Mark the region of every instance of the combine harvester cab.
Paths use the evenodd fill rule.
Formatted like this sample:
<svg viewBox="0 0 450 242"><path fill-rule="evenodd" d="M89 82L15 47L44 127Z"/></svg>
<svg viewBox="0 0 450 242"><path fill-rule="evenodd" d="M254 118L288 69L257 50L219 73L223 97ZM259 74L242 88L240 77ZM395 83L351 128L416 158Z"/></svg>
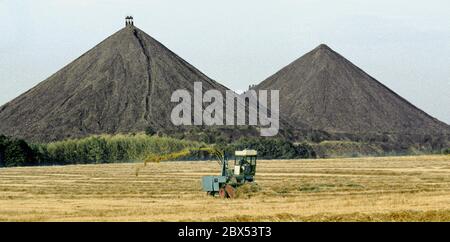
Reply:
<svg viewBox="0 0 450 242"><path fill-rule="evenodd" d="M257 150L244 150L242 151L235 151L235 155L234 166L230 169L228 166L228 161L225 157L220 163L221 167L221 175L217 176L203 176L202 181L203 190L207 192L208 195L214 196L218 194L222 198L235 198L235 193L237 188L242 185L249 182L254 182L254 177L256 173Z"/></svg>

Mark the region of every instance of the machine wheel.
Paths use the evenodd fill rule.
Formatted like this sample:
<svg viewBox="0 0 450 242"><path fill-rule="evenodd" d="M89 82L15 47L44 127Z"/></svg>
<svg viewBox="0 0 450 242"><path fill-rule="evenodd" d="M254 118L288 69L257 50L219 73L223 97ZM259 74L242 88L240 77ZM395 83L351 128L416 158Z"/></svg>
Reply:
<svg viewBox="0 0 450 242"><path fill-rule="evenodd" d="M232 198L236 197L235 196L235 190L231 185L227 184L228 185L225 185L224 189L225 189L227 196L227 197Z"/></svg>
<svg viewBox="0 0 450 242"><path fill-rule="evenodd" d="M220 188L219 190L219 194L220 198L226 198L227 196L227 194L224 188Z"/></svg>

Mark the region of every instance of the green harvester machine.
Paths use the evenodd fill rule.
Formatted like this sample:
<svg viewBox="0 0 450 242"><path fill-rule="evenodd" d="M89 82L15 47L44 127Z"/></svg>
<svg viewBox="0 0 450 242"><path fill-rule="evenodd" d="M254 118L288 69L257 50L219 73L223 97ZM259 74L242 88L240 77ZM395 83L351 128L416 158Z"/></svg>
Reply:
<svg viewBox="0 0 450 242"><path fill-rule="evenodd" d="M247 183L253 183L256 172L257 156L257 150L244 150L240 151L235 151L234 167L229 167L228 160L224 155L218 156L218 162L221 167L221 174L216 176L203 176L202 181L203 190L207 192L208 195L214 196L218 195L222 198L234 198L236 193L236 189L241 186Z"/></svg>

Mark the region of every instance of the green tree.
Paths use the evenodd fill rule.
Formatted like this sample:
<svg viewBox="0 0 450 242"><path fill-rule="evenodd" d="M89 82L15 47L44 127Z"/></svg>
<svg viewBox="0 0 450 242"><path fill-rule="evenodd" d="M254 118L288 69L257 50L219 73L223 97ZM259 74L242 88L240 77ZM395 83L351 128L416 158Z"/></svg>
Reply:
<svg viewBox="0 0 450 242"><path fill-rule="evenodd" d="M36 160L33 150L30 147L24 140L17 139L13 139L2 137L0 152L2 155L3 163L2 161L3 166L9 167L16 166L34 165Z"/></svg>

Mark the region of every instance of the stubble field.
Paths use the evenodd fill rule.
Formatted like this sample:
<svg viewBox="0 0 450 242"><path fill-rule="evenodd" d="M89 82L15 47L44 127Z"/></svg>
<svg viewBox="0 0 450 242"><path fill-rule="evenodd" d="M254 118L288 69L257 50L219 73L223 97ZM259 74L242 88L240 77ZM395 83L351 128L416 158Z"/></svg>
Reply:
<svg viewBox="0 0 450 242"><path fill-rule="evenodd" d="M403 157L358 158L303 160L283 160L259 161L256 178L261 190L243 194L239 198L232 200L208 197L201 189L201 176L219 173L219 167L216 162L168 162L156 164L149 164L136 178L135 171L137 164L113 164L12 168L0 168L0 221L450 221L450 156L409 156Z"/></svg>

